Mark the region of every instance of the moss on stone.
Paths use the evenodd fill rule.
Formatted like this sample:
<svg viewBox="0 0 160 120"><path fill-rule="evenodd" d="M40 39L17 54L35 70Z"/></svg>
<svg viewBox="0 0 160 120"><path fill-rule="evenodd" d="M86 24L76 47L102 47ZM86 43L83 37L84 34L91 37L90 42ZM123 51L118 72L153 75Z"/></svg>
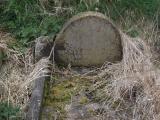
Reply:
<svg viewBox="0 0 160 120"><path fill-rule="evenodd" d="M89 101L89 99L85 96L83 96L83 98L82 96L79 102L79 103L83 105L88 103Z"/></svg>
<svg viewBox="0 0 160 120"><path fill-rule="evenodd" d="M62 74L63 72L62 70L61 73L56 73L52 76L52 80L47 82L45 86L45 90L43 104L43 108L50 107L53 109L51 113L47 113L48 117L53 119L54 113L58 111L58 119L61 120L66 119L68 110L66 106L71 104L70 103L72 102L81 106L83 107L84 106L90 103L101 103L107 100L109 100L112 98L108 95L107 97L106 91L105 93L104 88L105 86L102 85L98 87L94 88L95 84L95 80L84 78L80 76L74 76L66 74ZM93 110L91 110L87 111L91 114L91 113L95 114L97 112ZM113 106L114 109L117 105L117 103L116 102ZM42 111L42 118L44 118L44 114ZM99 82L100 82L100 80L96 81ZM104 97L105 95L105 99ZM71 100L72 97L72 101Z"/></svg>
<svg viewBox="0 0 160 120"><path fill-rule="evenodd" d="M56 110L60 112L60 118L58 119L64 119L66 116L65 108L67 104L69 104L71 100L71 97L76 95L79 94L80 91L85 91L92 83L92 81L90 80L78 77L72 77L66 78L68 77L63 78L63 77L57 74L53 77L53 78L55 82L52 82L55 84L51 85L48 81L45 86L45 90L43 103L43 107L47 106L51 106ZM87 97L83 97L80 103L84 104L88 102ZM42 112L42 118L44 117Z"/></svg>

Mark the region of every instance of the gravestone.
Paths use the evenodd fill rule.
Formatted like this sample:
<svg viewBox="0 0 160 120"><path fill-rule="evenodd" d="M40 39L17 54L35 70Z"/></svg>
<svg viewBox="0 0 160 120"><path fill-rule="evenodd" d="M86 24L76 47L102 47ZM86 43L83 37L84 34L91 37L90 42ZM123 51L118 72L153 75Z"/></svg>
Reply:
<svg viewBox="0 0 160 120"><path fill-rule="evenodd" d="M60 63L69 64L73 66L97 66L101 65L106 61L113 62L120 61L122 58L122 53L121 36L119 31L109 19L104 15L100 13L94 12L85 12L77 15L70 19L64 26L60 32L57 36L55 42L55 60Z"/></svg>

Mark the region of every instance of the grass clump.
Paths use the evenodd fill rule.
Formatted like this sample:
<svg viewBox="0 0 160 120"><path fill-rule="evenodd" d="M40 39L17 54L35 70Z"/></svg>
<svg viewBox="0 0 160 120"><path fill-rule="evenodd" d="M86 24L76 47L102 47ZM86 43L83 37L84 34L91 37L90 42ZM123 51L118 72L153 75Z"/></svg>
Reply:
<svg viewBox="0 0 160 120"><path fill-rule="evenodd" d="M89 101L87 97L85 96L83 96L80 100L79 102L81 102L79 103L83 105L88 103Z"/></svg>
<svg viewBox="0 0 160 120"><path fill-rule="evenodd" d="M154 17L159 10L160 1L158 0L114 0L115 6L119 12L119 13L123 15L123 13L128 12L135 12L137 14L137 18L138 17L142 15L146 16L153 19L153 15Z"/></svg>
<svg viewBox="0 0 160 120"><path fill-rule="evenodd" d="M3 120L8 120L12 119L13 120L17 120L17 115L20 111L21 110L17 107L12 106L14 105L9 104L6 102L0 102L0 119Z"/></svg>

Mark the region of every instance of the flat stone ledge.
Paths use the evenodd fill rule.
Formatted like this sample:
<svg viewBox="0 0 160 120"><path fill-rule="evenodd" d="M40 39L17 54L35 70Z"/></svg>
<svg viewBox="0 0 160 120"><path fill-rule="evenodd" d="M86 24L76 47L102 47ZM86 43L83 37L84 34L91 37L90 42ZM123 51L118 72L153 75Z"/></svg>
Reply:
<svg viewBox="0 0 160 120"><path fill-rule="evenodd" d="M26 115L26 120L39 120L40 118L41 110L43 99L44 89L45 81L50 79L50 75L49 72L47 74L42 76L43 77L38 78L35 80L35 84L31 97L29 105L29 108ZM48 69L46 70L49 71Z"/></svg>

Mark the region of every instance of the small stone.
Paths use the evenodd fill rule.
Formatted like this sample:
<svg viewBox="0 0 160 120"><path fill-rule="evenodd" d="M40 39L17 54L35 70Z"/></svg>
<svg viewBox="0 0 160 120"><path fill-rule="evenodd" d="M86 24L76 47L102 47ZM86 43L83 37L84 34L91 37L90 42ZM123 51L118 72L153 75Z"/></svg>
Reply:
<svg viewBox="0 0 160 120"><path fill-rule="evenodd" d="M51 38L47 36L42 36L38 38L35 40L35 61L39 61L40 59L44 57L48 57L53 46L53 43Z"/></svg>

